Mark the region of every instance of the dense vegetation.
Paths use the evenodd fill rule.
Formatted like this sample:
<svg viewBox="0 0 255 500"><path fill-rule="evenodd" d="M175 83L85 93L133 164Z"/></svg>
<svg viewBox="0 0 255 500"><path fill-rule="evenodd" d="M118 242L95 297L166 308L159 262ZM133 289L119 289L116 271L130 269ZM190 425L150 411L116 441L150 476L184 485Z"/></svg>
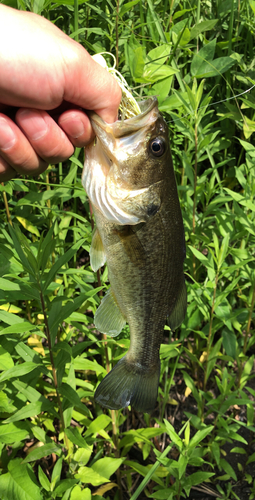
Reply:
<svg viewBox="0 0 255 500"><path fill-rule="evenodd" d="M255 499L254 376L255 335L254 329L255 273L254 259L255 241L255 148L252 141L255 128L255 89L247 92L255 83L255 60L253 48L255 41L255 0L205 0L123 1L99 0L95 3L45 0L11 0L3 3L43 15L85 46L90 53L109 51L116 55L119 70L140 96L157 95L160 108L169 124L172 152L185 228L187 251L185 270L188 292L188 308L185 321L175 333L166 326L161 352L161 374L157 407L151 416L138 414L130 408L122 411L106 411L93 402L94 389L113 363L123 355L129 344L128 326L118 338L105 340L93 327L93 315L108 286L106 267L96 275L90 268L88 254L93 226L88 200L80 181L85 152L78 150L68 162L51 167L37 179L16 178L0 187L0 371L0 447L1 453L0 500L86 500L142 498L177 500L181 498Z"/></svg>

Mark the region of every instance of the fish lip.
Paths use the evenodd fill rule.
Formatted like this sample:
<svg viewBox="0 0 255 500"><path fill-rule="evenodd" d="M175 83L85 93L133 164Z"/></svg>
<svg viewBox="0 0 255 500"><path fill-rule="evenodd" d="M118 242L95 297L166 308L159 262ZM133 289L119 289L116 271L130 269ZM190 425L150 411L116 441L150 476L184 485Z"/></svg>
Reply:
<svg viewBox="0 0 255 500"><path fill-rule="evenodd" d="M138 102L142 112L140 114L124 120L118 120L110 124L106 123L101 117L94 112L88 112L88 115L95 133L96 133L97 137L100 129L115 138L119 138L132 133L148 125L148 121L146 121L147 115L151 113L155 107L155 115L152 119L153 122L158 118L159 114L158 107L158 99L154 96L148 99Z"/></svg>

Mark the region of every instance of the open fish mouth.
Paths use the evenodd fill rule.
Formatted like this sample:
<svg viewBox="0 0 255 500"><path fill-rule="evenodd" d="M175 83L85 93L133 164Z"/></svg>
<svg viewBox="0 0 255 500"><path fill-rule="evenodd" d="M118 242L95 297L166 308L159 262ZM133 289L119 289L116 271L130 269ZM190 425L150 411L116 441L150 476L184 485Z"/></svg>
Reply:
<svg viewBox="0 0 255 500"><path fill-rule="evenodd" d="M143 195L149 188L132 189L127 179L129 166L144 146L148 134L159 117L157 98L153 97L139 103L141 114L125 120L118 120L112 124L108 124L94 112L89 114L92 126L96 135L96 140L86 148L86 158L82 178L82 183L93 206L97 208L110 222L123 225L133 225L146 220L143 210L139 214L139 201Z"/></svg>
<svg viewBox="0 0 255 500"><path fill-rule="evenodd" d="M143 101L137 102L141 110L140 114L127 119L122 120L118 120L112 124L108 124L101 119L96 113L89 112L90 119L94 130L97 136L98 131L100 135L104 130L106 134L110 134L116 138L125 136L131 134L152 123L157 119L159 115L158 106L158 102L156 97L151 97L148 99ZM102 135L102 140L104 140Z"/></svg>

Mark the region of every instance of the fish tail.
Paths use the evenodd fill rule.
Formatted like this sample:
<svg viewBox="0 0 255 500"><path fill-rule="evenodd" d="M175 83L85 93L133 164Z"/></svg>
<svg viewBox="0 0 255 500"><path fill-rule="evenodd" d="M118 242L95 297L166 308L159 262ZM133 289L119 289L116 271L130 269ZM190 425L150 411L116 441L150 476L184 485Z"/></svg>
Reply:
<svg viewBox="0 0 255 500"><path fill-rule="evenodd" d="M157 398L160 370L160 361L153 367L148 368L138 363L128 361L127 356L124 356L107 375L97 387L94 398L97 403L104 407L111 409L121 409L131 404L137 411L145 412L149 413L153 411L155 407Z"/></svg>

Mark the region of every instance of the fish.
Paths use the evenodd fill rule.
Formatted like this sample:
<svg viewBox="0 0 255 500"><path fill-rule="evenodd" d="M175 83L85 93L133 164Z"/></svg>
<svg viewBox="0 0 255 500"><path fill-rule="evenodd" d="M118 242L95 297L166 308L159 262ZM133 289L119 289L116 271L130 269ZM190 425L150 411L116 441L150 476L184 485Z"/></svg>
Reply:
<svg viewBox="0 0 255 500"><path fill-rule="evenodd" d="M182 322L186 314L187 298L183 267L185 256L185 240L183 223L170 149L169 133L167 125L158 108L157 97L151 97L138 103L142 113L133 117L108 124L94 112L90 112L89 117L97 139L86 147L82 182L93 209L96 225L96 230L93 235L90 253L91 268L96 271L107 262L110 287L95 314L94 321L97 330L113 337L120 333L127 322L130 328L130 346L128 351L98 385L94 397L95 401L104 407L111 409L121 409L131 405L138 411L150 413L154 410L157 400L160 371L160 363L159 352L166 320L171 329L175 330Z"/></svg>

